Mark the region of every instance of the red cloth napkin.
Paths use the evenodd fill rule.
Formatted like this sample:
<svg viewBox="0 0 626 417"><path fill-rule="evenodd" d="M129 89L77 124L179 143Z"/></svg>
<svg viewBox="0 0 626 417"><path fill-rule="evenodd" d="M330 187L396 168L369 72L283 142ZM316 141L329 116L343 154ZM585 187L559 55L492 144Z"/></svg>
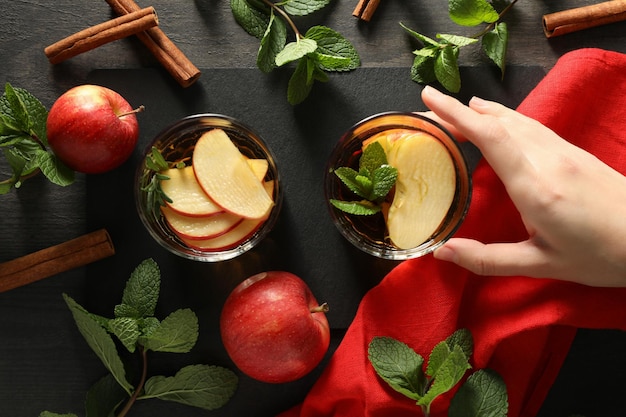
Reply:
<svg viewBox="0 0 626 417"><path fill-rule="evenodd" d="M578 328L626 329L626 289L594 288L560 281L519 277L478 277L454 265L427 257L403 262L364 296L354 320L323 373L302 404L284 413L280 417L360 416L413 417L420 414L414 402L389 388L375 373L367 358L367 347L373 336L390 336L402 341L426 358L434 346L458 328L468 328L474 336L475 346L473 361L475 369L492 368L504 378L509 394L509 417L531 417L537 413L561 367ZM571 142L589 151L622 173L626 172L626 55L597 49L581 49L564 55L517 109L523 113L540 121ZM506 194L503 186L488 164L482 161L475 172L473 198L467 218L458 235L475 238L485 242L520 241L528 237L516 210ZM432 416L445 416L450 398L444 397L433 402Z"/></svg>

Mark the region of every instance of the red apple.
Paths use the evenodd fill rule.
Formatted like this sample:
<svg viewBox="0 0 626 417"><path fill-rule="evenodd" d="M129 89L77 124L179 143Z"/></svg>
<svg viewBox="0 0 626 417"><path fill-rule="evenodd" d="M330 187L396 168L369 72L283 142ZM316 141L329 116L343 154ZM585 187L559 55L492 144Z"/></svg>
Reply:
<svg viewBox="0 0 626 417"><path fill-rule="evenodd" d="M86 173L102 173L117 167L129 158L135 147L139 133L138 123L135 113L142 108L135 111L119 93L105 87L94 85L82 85L71 89L58 98L50 109L47 120L47 136L49 145L57 157L70 168L76 171Z"/></svg>
<svg viewBox="0 0 626 417"><path fill-rule="evenodd" d="M312 371L320 362L328 350L330 339L330 331L325 313L328 309L325 304L319 305L307 284L297 276L291 273L282 271L270 271L257 274L240 283L231 293L224 304L220 320L220 329L223 343L228 354L237 367L245 374L260 381L271 383L282 383L297 380Z"/></svg>

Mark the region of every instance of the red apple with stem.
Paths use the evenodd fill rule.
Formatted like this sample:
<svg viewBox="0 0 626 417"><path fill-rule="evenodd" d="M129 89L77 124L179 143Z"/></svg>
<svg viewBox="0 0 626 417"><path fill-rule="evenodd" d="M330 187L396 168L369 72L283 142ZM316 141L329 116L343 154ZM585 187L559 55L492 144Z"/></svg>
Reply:
<svg viewBox="0 0 626 417"><path fill-rule="evenodd" d="M48 144L58 158L70 168L76 171L89 174L106 172L119 166L129 158L133 151L137 142L139 131L136 113L143 110L143 106L135 109L118 93L106 87L86 84L75 87L62 94L55 102L48 113L47 122L47 134Z"/></svg>
<svg viewBox="0 0 626 417"><path fill-rule="evenodd" d="M257 380L270 383L284 383L299 379L313 370L322 360L328 349L330 341L330 330L325 313L328 309L327 305L318 303L307 284L299 277L291 273L283 271L270 271L257 274L245 280L234 289L225 302L220 319L221 336L226 350L231 359L243 373Z"/></svg>

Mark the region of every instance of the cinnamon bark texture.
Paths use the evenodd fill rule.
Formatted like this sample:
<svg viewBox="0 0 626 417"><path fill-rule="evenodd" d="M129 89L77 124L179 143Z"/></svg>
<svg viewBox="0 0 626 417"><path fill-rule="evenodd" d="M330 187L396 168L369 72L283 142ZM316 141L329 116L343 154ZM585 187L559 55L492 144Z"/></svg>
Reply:
<svg viewBox="0 0 626 417"><path fill-rule="evenodd" d="M147 7L91 27L74 34L51 45L45 48L44 52L52 64L56 64L110 42L124 38L144 31L150 28L158 25L158 19L154 7Z"/></svg>
<svg viewBox="0 0 626 417"><path fill-rule="evenodd" d="M353 16L365 21L370 21L380 2L380 0L359 0L359 2L355 8L353 12Z"/></svg>
<svg viewBox="0 0 626 417"><path fill-rule="evenodd" d="M104 228L57 245L0 264L0 292L3 292L79 267L113 255L115 251L108 233Z"/></svg>
<svg viewBox="0 0 626 417"><path fill-rule="evenodd" d="M626 0L615 0L562 11L544 15L542 20L545 35L549 38L598 26L621 21L626 20Z"/></svg>
<svg viewBox="0 0 626 417"><path fill-rule="evenodd" d="M137 36L151 52L156 58L181 86L186 87L190 86L198 79L201 74L199 70L171 40L167 36L159 27L154 27L142 32L138 33ZM121 15L125 15L141 9L133 0L106 0L109 5L116 14Z"/></svg>

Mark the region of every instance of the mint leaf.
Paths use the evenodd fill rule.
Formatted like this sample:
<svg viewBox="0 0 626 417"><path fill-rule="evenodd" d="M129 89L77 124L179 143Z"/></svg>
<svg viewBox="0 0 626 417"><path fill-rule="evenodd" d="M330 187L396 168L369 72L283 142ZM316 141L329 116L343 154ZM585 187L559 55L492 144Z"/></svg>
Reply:
<svg viewBox="0 0 626 417"><path fill-rule="evenodd" d="M317 48L315 51L316 60L324 71L348 71L356 69L360 66L360 58L352 43L339 33L325 26L313 26L305 33L305 38L316 41Z"/></svg>
<svg viewBox="0 0 626 417"><path fill-rule="evenodd" d="M114 341L107 332L86 310L67 295L62 294L73 316L77 326L80 332L89 346L100 359L105 367L109 370L119 385L130 395L132 390L132 386L126 379L125 369L116 349Z"/></svg>
<svg viewBox="0 0 626 417"><path fill-rule="evenodd" d="M499 14L487 0L449 0L449 17L456 23L463 26L475 26L484 23L491 23L496 22L499 18Z"/></svg>
<svg viewBox="0 0 626 417"><path fill-rule="evenodd" d="M363 189L363 183L357 180L359 173L353 169L348 167L341 167L334 170L335 175L347 186L350 191L361 197L366 198L369 196L370 191Z"/></svg>
<svg viewBox="0 0 626 417"><path fill-rule="evenodd" d="M256 7L252 7L248 1L244 0L231 0L230 2L231 10L236 21L247 33L259 39L263 37L267 29L269 18L269 12Z"/></svg>
<svg viewBox="0 0 626 417"><path fill-rule="evenodd" d="M505 69L506 55L508 44L508 29L506 23L502 22L497 24L493 30L485 34L482 39L482 49L491 60L500 68L502 77L504 77Z"/></svg>
<svg viewBox="0 0 626 417"><path fill-rule="evenodd" d="M382 166L387 164L387 157L384 150L383 146L377 141L372 141L364 150L359 160L359 168L360 170L364 168L370 172L374 172L378 168Z"/></svg>
<svg viewBox="0 0 626 417"><path fill-rule="evenodd" d="M41 150L37 150L35 153L34 166L39 167L48 180L53 183L62 186L70 185L75 181L75 172L62 163L52 152Z"/></svg>
<svg viewBox="0 0 626 417"><path fill-rule="evenodd" d="M476 39L458 35L446 34L437 34L437 38L444 40L447 43L461 47L470 45L479 41Z"/></svg>
<svg viewBox="0 0 626 417"><path fill-rule="evenodd" d="M409 28L405 25L401 23L400 22L401 27L414 37L423 43L425 46L438 47L440 46L440 43L428 37L413 30Z"/></svg>
<svg viewBox="0 0 626 417"><path fill-rule="evenodd" d="M375 201L379 201L385 198L394 186L396 182L398 175L397 169L389 165L384 165L374 170L372 178L372 191L370 196L370 200Z"/></svg>
<svg viewBox="0 0 626 417"><path fill-rule="evenodd" d="M144 393L140 398L157 398L193 406L208 410L213 410L225 405L235 392L237 385L237 376L231 371L222 367L203 365L191 365L183 368L172 377L156 376L151 378L146 382Z"/></svg>
<svg viewBox="0 0 626 417"><path fill-rule="evenodd" d="M428 410L432 401L440 395L452 389L461 379L465 374L468 369L471 369L468 360L460 346L456 345L452 350L438 366L434 366L429 370L434 370L434 374L431 375L434 381L424 396L418 400L418 405L423 406ZM431 368L430 361L427 367ZM446 347L448 346L444 343Z"/></svg>
<svg viewBox="0 0 626 417"><path fill-rule="evenodd" d="M440 50L434 62L434 70L437 80L449 91L454 93L459 92L461 85L460 75L457 58L459 50L458 47L448 45Z"/></svg>
<svg viewBox="0 0 626 417"><path fill-rule="evenodd" d="M160 352L185 353L190 351L196 343L198 335L198 322L197 317L193 311L189 309L182 309L174 312L164 319L159 326L155 328L147 335L140 339L140 343L147 349Z"/></svg>
<svg viewBox="0 0 626 417"><path fill-rule="evenodd" d="M290 78L288 84L287 98L289 103L293 105L298 104L305 100L309 95L315 80L314 74L316 70L315 65L309 57L305 57L299 61L294 72Z"/></svg>
<svg viewBox="0 0 626 417"><path fill-rule="evenodd" d="M468 358L472 357L474 347L473 338L471 332L467 328L463 328L457 330L445 340L449 348L452 349L456 346L460 346L463 351Z"/></svg>
<svg viewBox="0 0 626 417"><path fill-rule="evenodd" d="M126 284L123 295L121 304L115 307L115 317L121 317L142 318L154 315L155 310L160 290L160 271L158 266L153 259L146 259L135 268Z"/></svg>
<svg viewBox="0 0 626 417"><path fill-rule="evenodd" d="M126 317L119 317L109 321L108 328L122 343L130 353L135 352L138 339L140 335L139 325L137 319Z"/></svg>
<svg viewBox="0 0 626 417"><path fill-rule="evenodd" d="M28 133L33 125L31 121L25 104L22 100L22 98L12 86L8 82L5 86L4 98L7 104L6 109L8 110L6 114L13 118L16 127L23 132Z"/></svg>
<svg viewBox="0 0 626 417"><path fill-rule="evenodd" d="M486 369L484 370L479 370L472 374L460 388L451 401L448 413L449 417L464 417L469 416L492 417L506 417L508 413L508 396L506 386L501 377L494 371Z"/></svg>
<svg viewBox="0 0 626 417"><path fill-rule="evenodd" d="M426 380L422 370L423 358L413 350L405 344L389 337L374 337L370 343L368 349L368 357L377 374L396 391L414 400L420 400L426 387Z"/></svg>
<svg viewBox="0 0 626 417"><path fill-rule="evenodd" d="M287 0L284 4L284 10L289 14L295 16L304 16L314 12L323 8L330 3L330 0Z"/></svg>
<svg viewBox="0 0 626 417"><path fill-rule="evenodd" d="M114 410L128 397L124 391L110 374L109 374L99 380L88 390L85 401L85 409L86 417L109 417L114 416Z"/></svg>
<svg viewBox="0 0 626 417"><path fill-rule="evenodd" d="M428 84L435 81L436 77L434 67L435 61L434 56L428 56L430 55L416 53L410 72L410 78L414 81L421 84ZM425 48L419 51L427 50Z"/></svg>
<svg viewBox="0 0 626 417"><path fill-rule="evenodd" d="M257 57L257 66L262 72L269 73L276 67L276 57L281 50L285 47L287 36L287 29L285 23L276 17L272 11L267 29L261 40L260 46Z"/></svg>
<svg viewBox="0 0 626 417"><path fill-rule="evenodd" d="M278 53L275 60L277 66L282 66L288 63L301 59L306 55L315 51L317 47L317 44L315 40L306 38L300 38L295 41L286 44L283 50Z"/></svg>
<svg viewBox="0 0 626 417"><path fill-rule="evenodd" d="M75 414L70 413L64 414L60 414L47 411L43 411L45 412L40 413L39 417L79 417Z"/></svg>
<svg viewBox="0 0 626 417"><path fill-rule="evenodd" d="M333 199L329 199L330 203L335 207L340 210L349 214L356 215L372 215L377 213L381 211L381 206L373 203L367 200L357 201L344 201Z"/></svg>

